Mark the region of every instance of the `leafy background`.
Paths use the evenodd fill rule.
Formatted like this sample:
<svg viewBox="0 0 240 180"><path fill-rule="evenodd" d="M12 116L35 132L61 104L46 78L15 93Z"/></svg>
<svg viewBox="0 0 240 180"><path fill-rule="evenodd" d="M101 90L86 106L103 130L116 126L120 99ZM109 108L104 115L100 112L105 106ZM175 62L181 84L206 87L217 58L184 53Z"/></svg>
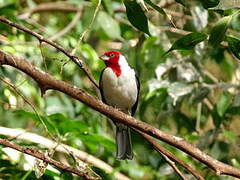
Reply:
<svg viewBox="0 0 240 180"><path fill-rule="evenodd" d="M240 71L238 62L240 43L240 21L239 10L233 8L239 5L229 1L206 0L202 1L169 0L153 1L147 0L138 2L126 0L122 2L117 0L90 1L78 0L55 1L51 0L0 0L0 14L41 34L45 37L51 39L60 44L69 51L74 49L77 55L83 59L90 69L95 79L99 81L99 76L104 65L98 58L105 50L116 49L125 54L130 64L135 67L140 77L141 85L141 95L136 118L151 124L164 131L182 137L217 159L236 167L240 168L239 109L240 104L239 85ZM116 171L120 171L133 179L179 179L178 175L166 163L156 151L136 133L132 133L134 154L134 159L130 161L119 161L115 159L114 129L112 123L103 116L83 104L55 91L48 91L42 99L40 91L36 83L24 74L12 68L0 66L1 81L0 88L0 126L23 129L49 138L54 137L58 141L87 152L103 160L113 166ZM0 28L0 48L4 51L26 59L41 69L50 73L59 79L69 82L95 96L98 96L92 85L80 69L61 53L44 43L40 44L34 37L1 23ZM7 148L2 147L0 151L0 178L7 179L34 179L35 177L29 158L23 155L18 156ZM207 179L234 179L227 176L220 177L204 165L194 160L185 154L168 145L160 143L176 155L199 171ZM43 4L48 5L55 4L82 9L78 15L73 11L41 11L30 13L30 10ZM48 168L42 179L78 179L68 173L62 173L53 168ZM57 33L67 27L74 18L78 19L73 28L63 35L56 38ZM99 169L91 167L105 179L113 179L112 175L106 173ZM38 149L43 149L34 144L24 142L14 139L14 141L23 145L29 145ZM71 156L64 157L70 164L75 165ZM16 88L10 86L3 81L11 82ZM96 15L96 8L100 9ZM183 172L188 173L180 167Z"/></svg>

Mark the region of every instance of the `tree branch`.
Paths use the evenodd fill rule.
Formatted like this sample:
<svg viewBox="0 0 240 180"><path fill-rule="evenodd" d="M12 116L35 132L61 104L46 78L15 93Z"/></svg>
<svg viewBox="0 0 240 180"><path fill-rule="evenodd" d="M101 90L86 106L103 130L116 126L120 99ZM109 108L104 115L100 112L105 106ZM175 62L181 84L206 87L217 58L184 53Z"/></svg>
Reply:
<svg viewBox="0 0 240 180"><path fill-rule="evenodd" d="M211 157L197 148L192 145L188 143L183 139L166 133L146 123L140 121L112 107L105 104L99 100L89 95L83 90L63 81L58 80L49 74L45 72L40 71L27 61L12 55L6 53L0 50L0 65L9 65L18 69L27 74L35 80L38 84L40 88L45 90L50 89L56 90L66 94L77 100L78 100L99 112L103 114L112 119L114 119L115 123L121 123L126 125L132 128L135 128L149 135L165 142L181 150L215 170L218 175L224 174L229 175L240 178L240 170L238 169L223 163Z"/></svg>
<svg viewBox="0 0 240 180"><path fill-rule="evenodd" d="M32 156L38 159L40 159L45 162L53 165L61 169L72 173L82 177L89 180L94 180L99 179L94 177L93 177L86 172L83 172L75 168L68 166L45 155L45 154L35 150L31 148L25 147L19 146L21 145L14 144L9 141L5 139L0 138L0 144L5 145L3 146L9 147L16 150L21 152Z"/></svg>
<svg viewBox="0 0 240 180"><path fill-rule="evenodd" d="M69 154L69 151L75 157L80 160L87 163L99 168L110 174L112 173L114 177L115 178L119 180L130 180L128 177L123 174L119 172L117 172L109 165L103 161L83 151L81 151L77 149L64 144L59 144L51 140L41 136L33 133L27 132L24 130L9 128L4 127L0 127L0 134L11 138L15 138L19 140L30 142L32 142L40 145L49 149L53 149L54 147L55 151L57 151L65 154Z"/></svg>
<svg viewBox="0 0 240 180"><path fill-rule="evenodd" d="M55 34L51 37L49 39L53 41L57 40L58 39L62 36L68 33L69 32L75 27L79 20L81 16L81 11L78 11L75 16L69 24L63 29Z"/></svg>
<svg viewBox="0 0 240 180"><path fill-rule="evenodd" d="M58 3L60 2L52 2L48 3L42 3L39 5L31 9L27 10L27 14L28 13L31 15L38 12L54 11L58 11L71 12L82 11L82 8L79 8L75 6L72 4L64 2Z"/></svg>
<svg viewBox="0 0 240 180"><path fill-rule="evenodd" d="M155 150L159 152L163 157L174 169L179 175L180 176L182 177L181 173L178 172L178 171L171 162L168 161L168 158L171 161L176 162L182 166L197 179L200 180L204 180L204 179L199 173L186 163L179 159L173 154L158 143L150 136L138 130L134 129L136 131L142 136L153 146Z"/></svg>
<svg viewBox="0 0 240 180"><path fill-rule="evenodd" d="M30 34L38 39L40 43L43 42L44 42L50 45L60 51L68 57L76 64L80 67L87 76L92 83L98 88L98 84L92 76L84 62L77 57L73 55L68 52L62 47L56 43L43 37L43 36L29 29L28 28L15 23L7 19L2 16L0 16L0 22L2 22L16 28L25 32L29 34Z"/></svg>
<svg viewBox="0 0 240 180"><path fill-rule="evenodd" d="M179 170L174 161L170 160L168 156L167 156L161 152L159 152L161 155L165 160L175 171L182 179L183 180L190 180Z"/></svg>

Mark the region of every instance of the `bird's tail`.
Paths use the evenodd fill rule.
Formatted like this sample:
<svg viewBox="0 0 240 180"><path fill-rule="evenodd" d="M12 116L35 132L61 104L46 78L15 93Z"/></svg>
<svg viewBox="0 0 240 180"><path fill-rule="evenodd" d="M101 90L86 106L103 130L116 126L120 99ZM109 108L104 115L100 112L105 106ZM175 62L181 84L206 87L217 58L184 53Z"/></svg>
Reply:
<svg viewBox="0 0 240 180"><path fill-rule="evenodd" d="M117 154L117 159L121 159L122 160L127 159L131 159L133 158L132 147L131 139L130 130L129 128L121 124L118 124L116 130L116 136Z"/></svg>

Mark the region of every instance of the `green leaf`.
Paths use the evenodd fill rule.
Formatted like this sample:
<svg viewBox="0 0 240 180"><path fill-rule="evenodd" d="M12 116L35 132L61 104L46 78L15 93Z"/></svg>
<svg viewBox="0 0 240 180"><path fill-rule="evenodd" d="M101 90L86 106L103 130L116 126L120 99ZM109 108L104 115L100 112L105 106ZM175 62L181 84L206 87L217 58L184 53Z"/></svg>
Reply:
<svg viewBox="0 0 240 180"><path fill-rule="evenodd" d="M239 32L240 30L240 15L238 14L235 16L234 16L231 22L231 25L232 29Z"/></svg>
<svg viewBox="0 0 240 180"><path fill-rule="evenodd" d="M238 137L235 133L231 131L223 130L223 135L231 141L234 142L236 141Z"/></svg>
<svg viewBox="0 0 240 180"><path fill-rule="evenodd" d="M81 139L84 143L85 144L90 148L93 150L95 149L95 151L98 147L100 145L104 147L110 151L115 151L115 146L114 142L110 139L106 137L93 133L80 133L76 134L77 137Z"/></svg>
<svg viewBox="0 0 240 180"><path fill-rule="evenodd" d="M220 1L218 0L200 0L200 1L205 9L211 8L217 6L218 5Z"/></svg>
<svg viewBox="0 0 240 180"><path fill-rule="evenodd" d="M148 21L146 16L140 5L135 1L125 0L124 2L125 8L126 6L126 11L128 19L132 25L138 29L139 30L149 35L150 35L149 29L148 26Z"/></svg>
<svg viewBox="0 0 240 180"><path fill-rule="evenodd" d="M2 8L9 5L13 4L16 2L13 0L1 0L0 3L0 8Z"/></svg>
<svg viewBox="0 0 240 180"><path fill-rule="evenodd" d="M46 126L49 131L49 132L56 133L58 132L58 130L56 126L54 126L54 124L49 120L47 116L44 116L40 114L36 114L35 112L29 112L22 110L18 110L14 111L14 113L17 118L25 118L33 120L34 122L41 123L42 126Z"/></svg>
<svg viewBox="0 0 240 180"><path fill-rule="evenodd" d="M228 92L223 92L220 96L220 97L217 103L217 111L219 116L223 117L223 116L228 108L232 101L233 95Z"/></svg>
<svg viewBox="0 0 240 180"><path fill-rule="evenodd" d="M176 2L182 4L184 6L186 6L187 2L186 4L186 0L175 0Z"/></svg>
<svg viewBox="0 0 240 180"><path fill-rule="evenodd" d="M113 15L114 12L112 6L112 1L110 0L103 0L103 6L110 15Z"/></svg>
<svg viewBox="0 0 240 180"><path fill-rule="evenodd" d="M216 106L212 112L212 114L214 125L218 128L219 128L222 122L223 118L219 116L218 111L217 113L217 109Z"/></svg>
<svg viewBox="0 0 240 180"><path fill-rule="evenodd" d="M156 99L158 99L159 102L164 102L167 97L167 89L165 88L160 88L158 89L157 89L148 93L145 98L143 102L139 108L140 117L143 118L144 116L144 114L147 108L150 107L150 103L151 103Z"/></svg>
<svg viewBox="0 0 240 180"><path fill-rule="evenodd" d="M240 40L238 38L231 36L227 36L226 40L227 40L229 47L230 51L234 54L236 58L240 59Z"/></svg>
<svg viewBox="0 0 240 180"><path fill-rule="evenodd" d="M84 122L77 120L73 120L67 117L62 114L58 113L54 114L52 114L48 116L48 117L53 124L54 122L55 127L58 127L60 132L63 134L70 132L74 133L75 132L81 133L86 131L90 131L91 129L91 127L88 127ZM66 125L67 123L67 127Z"/></svg>
<svg viewBox="0 0 240 180"><path fill-rule="evenodd" d="M100 26L109 37L113 39L121 39L121 33L119 25L113 18L106 13L102 11L100 13L99 11L98 18L98 22Z"/></svg>
<svg viewBox="0 0 240 180"><path fill-rule="evenodd" d="M225 79L226 80L227 80L231 81L236 69L236 66L234 62L228 58L224 58L219 64L221 69L223 70L222 74L224 75Z"/></svg>
<svg viewBox="0 0 240 180"><path fill-rule="evenodd" d="M169 85L168 89L167 90L167 91L169 95L169 96L173 98L173 104L175 105L178 99L182 96L184 96L192 92L193 88L193 85L183 82L178 81L180 82L175 82Z"/></svg>
<svg viewBox="0 0 240 180"><path fill-rule="evenodd" d="M66 171L62 171L60 176L62 180L63 179L73 180L73 175L70 173Z"/></svg>
<svg viewBox="0 0 240 180"><path fill-rule="evenodd" d="M195 45L203 41L207 38L207 35L203 33L195 32L188 34L175 41L172 46L165 54L166 54L173 50L188 50L193 49Z"/></svg>
<svg viewBox="0 0 240 180"><path fill-rule="evenodd" d="M224 39L225 35L226 32L232 19L232 16L228 16L221 18L215 25L212 29L210 33L209 42L212 46L216 46L217 45Z"/></svg>
<svg viewBox="0 0 240 180"><path fill-rule="evenodd" d="M150 0L144 0L147 4L157 11L161 14L166 15L165 11L160 7L155 4Z"/></svg>

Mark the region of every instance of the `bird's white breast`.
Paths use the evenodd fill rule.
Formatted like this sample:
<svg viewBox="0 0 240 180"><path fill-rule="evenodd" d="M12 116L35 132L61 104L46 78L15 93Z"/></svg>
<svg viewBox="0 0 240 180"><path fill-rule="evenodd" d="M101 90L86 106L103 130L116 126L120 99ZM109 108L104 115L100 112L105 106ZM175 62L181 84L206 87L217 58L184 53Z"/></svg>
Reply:
<svg viewBox="0 0 240 180"><path fill-rule="evenodd" d="M138 91L136 79L135 75L135 71L126 63L120 61L121 69L121 75L117 77L115 73L114 73L112 69L107 67L104 71L102 75L101 87L102 87L104 97L106 101L106 103L117 108L124 110L130 111L131 108L135 103L137 99Z"/></svg>

